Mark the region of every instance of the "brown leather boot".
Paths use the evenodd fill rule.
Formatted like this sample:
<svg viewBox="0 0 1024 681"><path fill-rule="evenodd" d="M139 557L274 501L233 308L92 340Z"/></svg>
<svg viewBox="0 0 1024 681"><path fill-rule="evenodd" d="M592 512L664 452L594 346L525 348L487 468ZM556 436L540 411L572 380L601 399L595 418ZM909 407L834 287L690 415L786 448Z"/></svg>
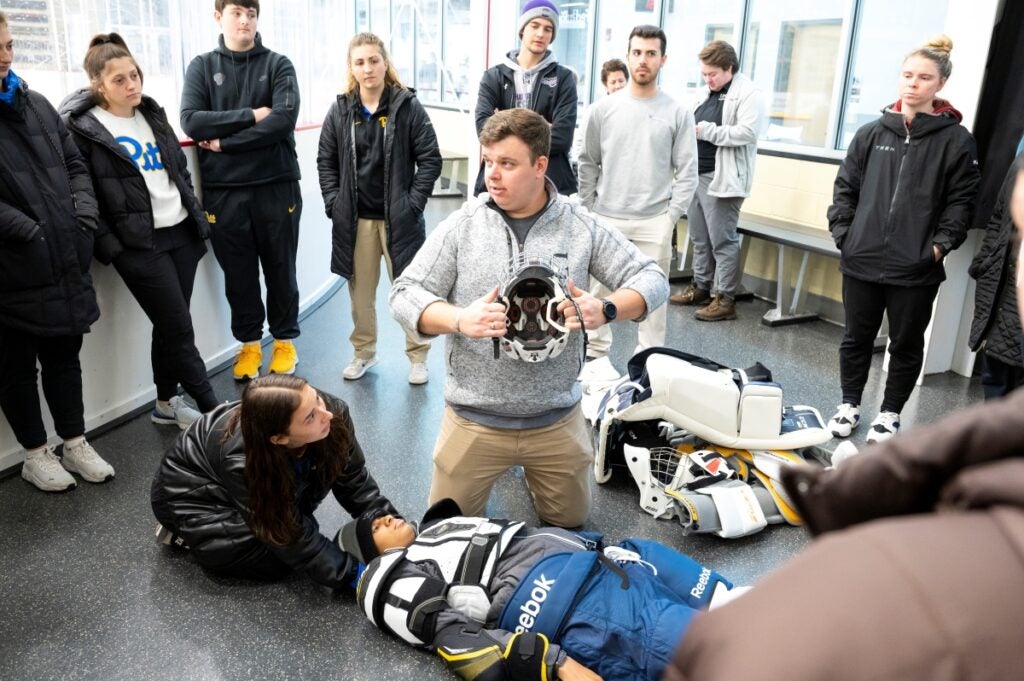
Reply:
<svg viewBox="0 0 1024 681"><path fill-rule="evenodd" d="M708 290L698 288L695 284L691 282L678 294L672 295L669 299L671 303L681 305L695 305L702 304L710 300L711 296Z"/></svg>
<svg viewBox="0 0 1024 681"><path fill-rule="evenodd" d="M735 300L720 295L715 297L710 304L695 311L695 318L701 321L719 321L736 319Z"/></svg>

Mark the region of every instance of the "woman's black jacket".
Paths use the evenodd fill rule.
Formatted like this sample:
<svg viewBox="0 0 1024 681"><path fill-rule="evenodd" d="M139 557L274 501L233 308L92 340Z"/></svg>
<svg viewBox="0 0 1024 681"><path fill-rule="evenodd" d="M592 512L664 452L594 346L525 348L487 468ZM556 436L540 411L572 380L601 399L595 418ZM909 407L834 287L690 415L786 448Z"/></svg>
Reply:
<svg viewBox="0 0 1024 681"><path fill-rule="evenodd" d="M1021 324L1016 298L1016 263L1012 255L1011 245L1015 229L1009 210L1009 203L1016 179L1024 158L1022 154L1011 167L1003 183L992 215L988 221L981 245L968 270L970 276L977 281L975 293L975 309L971 327L969 342L971 349L976 352L986 340L985 353L1013 366L1024 366L1021 344Z"/></svg>
<svg viewBox="0 0 1024 681"><path fill-rule="evenodd" d="M354 517L371 508L381 508L390 513L397 513L366 468L363 452L353 433L346 464L340 476L328 487L322 485L315 470L294 471L296 514L302 535L295 543L282 547L269 546L256 537L247 523L249 514L244 445L239 429L225 440L225 428L232 413L240 407L238 402L220 406L193 424L164 455L151 486L151 505L158 521L182 537L197 561L203 566L214 571L235 568L247 558L269 551L292 569L303 571L316 582L336 589L349 585L356 572L357 561L339 548L338 544L321 534L313 512L328 493L333 493L340 505ZM320 392L329 410L345 419L352 428L347 405L336 397ZM312 456L314 447L323 447L329 440L308 445L306 456Z"/></svg>
<svg viewBox="0 0 1024 681"><path fill-rule="evenodd" d="M393 276L397 277L411 261L425 240L425 224L423 212L441 171L442 161L435 133L430 118L411 90L391 86L384 145L384 204L388 254L392 262ZM361 107L357 92L337 96L323 123L317 159L320 185L327 215L332 219L333 231L331 271L346 279L352 278L358 213L356 157L354 130L354 116Z"/></svg>
<svg viewBox="0 0 1024 681"><path fill-rule="evenodd" d="M98 260L108 265L123 249L149 250L153 248L154 221L151 199L145 180L135 163L102 123L89 112L95 103L88 89L83 89L69 95L61 104L60 113L89 167L100 210L100 228L97 236L95 254ZM194 191L185 156L163 109L151 98L144 96L138 108L151 128L160 151L160 158L181 196L198 238L208 238L209 226Z"/></svg>
<svg viewBox="0 0 1024 681"><path fill-rule="evenodd" d="M45 98L29 89L23 80L12 106L0 101L0 326L40 336L63 336L84 334L100 315L89 271L98 217L96 201L86 165L57 113Z"/></svg>
<svg viewBox="0 0 1024 681"><path fill-rule="evenodd" d="M946 102L937 99L934 112L915 115L908 131L903 114L895 106L885 109L881 118L857 130L835 181L833 202L828 211L829 229L841 252L840 269L843 274L867 282L908 286L939 284L945 278L943 263L935 261L933 244L945 255L962 244L971 220L980 176L973 136L959 123L963 116Z"/></svg>

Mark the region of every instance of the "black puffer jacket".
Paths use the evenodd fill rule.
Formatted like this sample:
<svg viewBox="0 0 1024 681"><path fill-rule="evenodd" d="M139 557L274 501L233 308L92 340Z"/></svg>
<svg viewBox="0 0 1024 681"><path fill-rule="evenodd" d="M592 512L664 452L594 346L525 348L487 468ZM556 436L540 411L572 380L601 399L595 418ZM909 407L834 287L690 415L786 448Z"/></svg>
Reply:
<svg viewBox="0 0 1024 681"><path fill-rule="evenodd" d="M441 171L442 161L431 120L411 89L391 88L384 145L385 220L387 227L387 250L392 263L394 277L398 276L413 258L425 239L424 209ZM317 160L320 184L327 214L333 224L331 271L346 279L352 278L355 242L358 214L356 156L354 132L354 107L359 105L357 92L339 96L328 112L322 127Z"/></svg>
<svg viewBox="0 0 1024 681"><path fill-rule="evenodd" d="M92 258L94 234L97 228L97 205L86 166L78 150L56 112L46 99L34 92L22 81L13 108L0 101L0 326L43 336L81 335L100 316L89 268Z"/></svg>
<svg viewBox="0 0 1024 681"><path fill-rule="evenodd" d="M238 430L225 441L225 426L240 403L221 405L192 425L165 454L156 473L151 490L151 502L154 513L159 522L182 536L198 563L214 571L235 564L246 557L268 550L293 569L305 571L315 582L334 588L348 586L355 574L357 562L321 533L313 512L330 491L353 517L375 506L398 515L366 468L363 453L354 435L341 476L328 488L323 487L314 471L294 472L296 511L302 535L294 544L283 547L270 547L256 537L247 523L249 512L243 439ZM320 392L330 411L351 422L346 403L335 397ZM313 458L326 441L307 446L306 456Z"/></svg>
<svg viewBox="0 0 1024 681"><path fill-rule="evenodd" d="M152 202L146 183L140 171L121 145L116 142L109 131L90 111L95 103L88 89L82 89L68 96L61 105L60 112L89 168L100 209L100 228L96 243L96 258L108 265L123 249L152 250L154 228ZM208 238L209 227L193 188L185 156L163 109L151 98L143 96L139 109L151 128L160 151L160 158L178 190L198 237Z"/></svg>
<svg viewBox="0 0 1024 681"><path fill-rule="evenodd" d="M1015 366L1024 366L1020 341L1021 324L1016 298L1017 263L1011 246L1015 229L1009 211L1009 201L1024 154L1011 167L1001 188L992 216L988 222L981 246L968 270L971 277L976 279L975 306L969 341L971 349L976 352L986 340L985 353L1003 362Z"/></svg>
<svg viewBox="0 0 1024 681"><path fill-rule="evenodd" d="M884 110L881 118L860 128L853 138L834 185L834 202L828 211L829 229L841 252L840 271L853 278L869 282L910 286L937 284L945 279L944 265L934 259L933 244L945 255L962 244L971 220L980 175L973 136L959 123L963 116L946 102L938 99L933 114L916 114L908 131L898 104Z"/></svg>
<svg viewBox="0 0 1024 681"><path fill-rule="evenodd" d="M557 63L552 63L536 76L530 108L551 124L551 142L547 174L562 195L571 195L578 191L577 181L570 162L569 156L575 132L578 109L578 96L575 77L569 69ZM487 120L497 111L516 108L514 72L509 66L498 64L485 71L480 84L475 114L476 129L479 134ZM481 165L473 194L479 194L485 190L483 165ZM509 52L508 59L514 59L518 51Z"/></svg>

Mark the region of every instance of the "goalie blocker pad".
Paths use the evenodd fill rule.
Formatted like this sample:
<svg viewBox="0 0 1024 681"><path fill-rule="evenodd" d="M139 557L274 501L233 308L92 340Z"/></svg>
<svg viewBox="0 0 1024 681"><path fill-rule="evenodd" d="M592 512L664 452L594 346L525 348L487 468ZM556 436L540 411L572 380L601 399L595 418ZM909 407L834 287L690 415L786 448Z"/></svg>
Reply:
<svg viewBox="0 0 1024 681"><path fill-rule="evenodd" d="M800 520L790 506L784 512L776 502L777 498L764 484L749 484L736 480L727 480L695 490L665 490L666 494L674 500L678 520L686 533L713 533L724 538L734 538L756 533L769 524L781 523L789 520L787 516Z"/></svg>

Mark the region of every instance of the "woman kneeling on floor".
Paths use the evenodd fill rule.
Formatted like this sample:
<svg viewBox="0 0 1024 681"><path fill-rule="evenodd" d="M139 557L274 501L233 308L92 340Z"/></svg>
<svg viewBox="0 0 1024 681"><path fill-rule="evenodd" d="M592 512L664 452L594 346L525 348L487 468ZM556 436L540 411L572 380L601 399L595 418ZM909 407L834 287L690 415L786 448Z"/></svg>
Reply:
<svg viewBox="0 0 1024 681"><path fill-rule="evenodd" d="M163 458L152 485L151 504L159 522L158 537L167 544L188 548L196 561L206 569L224 576L268 580L280 578L297 569L306 572L314 581L332 588L348 587L356 578L358 563L339 548L337 543L322 535L313 512L329 491L353 518L370 509L397 513L368 471L345 402L313 388L304 379L287 375L271 375L254 380L246 386L240 402L222 405L200 419L179 437Z"/></svg>

